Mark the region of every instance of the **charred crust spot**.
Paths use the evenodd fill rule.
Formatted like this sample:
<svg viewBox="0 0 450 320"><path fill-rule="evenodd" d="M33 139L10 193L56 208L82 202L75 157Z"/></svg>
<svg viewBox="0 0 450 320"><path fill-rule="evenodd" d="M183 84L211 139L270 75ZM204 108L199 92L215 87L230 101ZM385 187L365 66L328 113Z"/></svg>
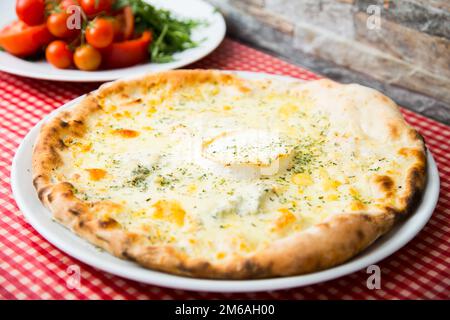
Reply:
<svg viewBox="0 0 450 320"><path fill-rule="evenodd" d="M402 220L406 215L407 210L399 210L390 206L386 206L384 209L385 211L386 212L394 217L394 223L396 223Z"/></svg>
<svg viewBox="0 0 450 320"><path fill-rule="evenodd" d="M104 242L109 243L109 241L105 238L97 234L96 233L95 237L100 240Z"/></svg>
<svg viewBox="0 0 450 320"><path fill-rule="evenodd" d="M415 188L421 188L424 182L424 177L423 170L421 170L421 168L416 167L412 167L408 175L408 182L411 186Z"/></svg>
<svg viewBox="0 0 450 320"><path fill-rule="evenodd" d="M419 152L417 153L417 157L419 164L419 168L417 169L425 171L426 166L427 162L426 155L424 152Z"/></svg>
<svg viewBox="0 0 450 320"><path fill-rule="evenodd" d="M420 141L425 142L425 140L424 138L419 132L412 128L410 128L410 130L408 132L409 137L413 140L422 140Z"/></svg>
<svg viewBox="0 0 450 320"><path fill-rule="evenodd" d="M413 167L408 174L408 190L411 192L407 196L402 199L405 205L404 214L408 214L409 213L416 208L420 201L422 197L422 190L425 182L425 178L424 171L417 167Z"/></svg>
<svg viewBox="0 0 450 320"><path fill-rule="evenodd" d="M388 205L383 208L386 214L392 218L393 218L393 224L395 224L405 218L408 211L404 209L399 209L389 205Z"/></svg>
<svg viewBox="0 0 450 320"><path fill-rule="evenodd" d="M73 185L69 182L62 182L60 185L61 188L63 188L59 190L64 191L62 194L63 197L72 197L74 195L74 191L75 189Z"/></svg>
<svg viewBox="0 0 450 320"><path fill-rule="evenodd" d="M206 261L201 263L198 266L198 270L206 270L210 269L210 263Z"/></svg>
<svg viewBox="0 0 450 320"><path fill-rule="evenodd" d="M45 193L50 189L50 186L48 186L41 188L38 192L38 196L41 201L44 202L43 198Z"/></svg>
<svg viewBox="0 0 450 320"><path fill-rule="evenodd" d="M78 216L82 213L76 209L70 208L68 209L69 213L70 213L75 216Z"/></svg>
<svg viewBox="0 0 450 320"><path fill-rule="evenodd" d="M68 127L69 124L67 124L69 123L63 120L60 120L60 125L63 129L64 128Z"/></svg>
<svg viewBox="0 0 450 320"><path fill-rule="evenodd" d="M102 107L97 99L95 101L95 105L97 109L102 109Z"/></svg>
<svg viewBox="0 0 450 320"><path fill-rule="evenodd" d="M385 192L387 192L391 191L394 187L394 181L389 176L385 176L385 175L383 176L378 176L375 178L375 182L379 185L381 190Z"/></svg>
<svg viewBox="0 0 450 320"><path fill-rule="evenodd" d="M398 215L396 214L402 213L400 211L395 208L391 206L386 206L384 209L386 213L393 215Z"/></svg>
<svg viewBox="0 0 450 320"><path fill-rule="evenodd" d="M58 139L59 146L61 149L65 149L67 147L63 140L62 139Z"/></svg>
<svg viewBox="0 0 450 320"><path fill-rule="evenodd" d="M64 198L71 198L73 196L73 192L70 190L68 191L63 193L60 195Z"/></svg>
<svg viewBox="0 0 450 320"><path fill-rule="evenodd" d="M412 194L408 197L406 199L406 208L404 214L407 214L413 211L418 205L419 204L422 197L420 193L419 193L417 189L416 192Z"/></svg>
<svg viewBox="0 0 450 320"><path fill-rule="evenodd" d="M83 125L83 121L78 119L74 119L76 120L73 120L74 123L78 125Z"/></svg>
<svg viewBox="0 0 450 320"><path fill-rule="evenodd" d="M254 277L264 277L269 274L268 270L270 266L263 268L259 265L251 260L246 260L243 266L244 273L249 276Z"/></svg>
<svg viewBox="0 0 450 320"><path fill-rule="evenodd" d="M398 126L398 125L391 123L388 125L388 129L391 136L396 139L399 138L400 134L400 130Z"/></svg>
<svg viewBox="0 0 450 320"><path fill-rule="evenodd" d="M54 201L54 197L53 193L49 193L47 196L47 198L50 203Z"/></svg>
<svg viewBox="0 0 450 320"><path fill-rule="evenodd" d="M424 164L426 163L426 159L425 154L422 150L410 148L402 148L398 150L398 154L404 157L412 157L416 158L419 163Z"/></svg>
<svg viewBox="0 0 450 320"><path fill-rule="evenodd" d="M421 175L419 171L416 167L415 167L411 168L411 169L409 173L409 179L412 183L413 182L417 181L420 177Z"/></svg>
<svg viewBox="0 0 450 320"><path fill-rule="evenodd" d="M78 223L78 227L81 228L83 228L85 224L84 220L80 220Z"/></svg>
<svg viewBox="0 0 450 320"><path fill-rule="evenodd" d="M362 229L359 229L356 231L356 235L359 241L360 241L364 240L365 236L365 235Z"/></svg>
<svg viewBox="0 0 450 320"><path fill-rule="evenodd" d="M134 262L137 262L137 259L128 253L127 249L126 249L122 251L122 256L127 259Z"/></svg>
<svg viewBox="0 0 450 320"><path fill-rule="evenodd" d="M49 148L50 150L49 151L51 155L52 158L57 158L58 156L58 154L53 145Z"/></svg>
<svg viewBox="0 0 450 320"><path fill-rule="evenodd" d="M68 188L72 189L73 187L73 185L69 182L64 182L61 184Z"/></svg>
<svg viewBox="0 0 450 320"><path fill-rule="evenodd" d="M33 180L33 184L36 189L38 185L38 180L43 177L41 176L43 175L40 175L36 176Z"/></svg>
<svg viewBox="0 0 450 320"><path fill-rule="evenodd" d="M119 227L121 225L115 219L111 218L106 218L104 219L100 219L98 223L100 228L106 229L110 229Z"/></svg>

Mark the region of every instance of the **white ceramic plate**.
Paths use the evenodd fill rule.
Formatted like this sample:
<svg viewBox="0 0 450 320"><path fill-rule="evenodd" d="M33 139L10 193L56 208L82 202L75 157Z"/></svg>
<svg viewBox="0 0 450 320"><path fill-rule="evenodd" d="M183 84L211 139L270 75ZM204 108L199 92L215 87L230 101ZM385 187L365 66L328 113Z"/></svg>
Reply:
<svg viewBox="0 0 450 320"><path fill-rule="evenodd" d="M189 49L174 55L175 61L161 64L151 63L142 64L127 68L89 72L72 69L68 70L63 70L55 68L43 60L36 62L32 62L15 57L5 52L0 52L0 70L17 75L40 79L50 80L82 82L110 81L124 77L151 72L167 70L178 68L192 63L202 58L210 53L220 44L224 37L226 29L224 20L221 14L211 5L202 0L144 0L159 7L168 9L174 13L177 17L199 19L209 22L204 26L200 26L193 31L192 38L196 41L200 41L199 47ZM8 24L16 19L15 6L15 0L0 0L0 28Z"/></svg>
<svg viewBox="0 0 450 320"><path fill-rule="evenodd" d="M250 292L292 288L322 282L349 274L376 263L398 250L413 238L426 224L433 212L437 202L439 193L439 175L432 155L428 152L428 179L423 200L411 216L377 241L361 254L344 264L324 271L298 276L257 280L212 280L196 279L172 275L149 270L141 267L133 262L122 260L98 249L56 222L52 220L50 212L43 206L39 200L32 184L31 161L33 144L39 132L42 121L28 133L19 147L13 160L11 182L14 196L19 207L31 225L45 238L61 250L85 263L102 270L130 279L150 284L174 288L199 291L230 292ZM272 77L293 82L293 78L246 72L236 72L242 76L250 79ZM71 107L84 97L80 97L66 104L49 115L46 119L53 116L60 111Z"/></svg>

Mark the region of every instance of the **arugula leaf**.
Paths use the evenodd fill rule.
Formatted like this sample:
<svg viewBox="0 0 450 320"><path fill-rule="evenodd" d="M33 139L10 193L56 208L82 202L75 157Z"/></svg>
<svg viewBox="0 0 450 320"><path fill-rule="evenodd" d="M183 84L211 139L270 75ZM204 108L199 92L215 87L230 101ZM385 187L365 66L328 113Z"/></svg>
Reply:
<svg viewBox="0 0 450 320"><path fill-rule="evenodd" d="M191 48L195 47L199 44L191 39L191 33L194 28L206 24L206 22L192 19L177 19L170 11L162 9L158 9L142 0L117 0L114 4L114 9L119 9L125 6L130 6L133 12L135 20L135 32L140 33L149 29L153 32L154 40L149 48L152 61L156 63L164 63L173 61L173 54Z"/></svg>

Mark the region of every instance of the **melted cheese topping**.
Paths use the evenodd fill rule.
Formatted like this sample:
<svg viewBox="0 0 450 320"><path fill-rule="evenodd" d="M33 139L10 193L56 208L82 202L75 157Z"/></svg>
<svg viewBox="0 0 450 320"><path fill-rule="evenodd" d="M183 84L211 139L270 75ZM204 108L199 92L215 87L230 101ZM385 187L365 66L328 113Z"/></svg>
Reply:
<svg viewBox="0 0 450 320"><path fill-rule="evenodd" d="M151 244L171 244L192 255L219 260L250 253L294 232L304 230L331 215L348 212L378 212L382 206L390 203L395 205L395 195L388 197L370 182L374 177L387 175L393 179L395 190L403 187L404 175L402 166L408 165L411 160L397 155L397 145L382 135L382 131L376 128L362 127L358 118L352 118L359 104L373 103L374 93L358 86L348 86L326 91L317 83L291 84L262 81L248 81L246 90L232 84L201 83L171 92L167 83L144 92L141 88L126 95L120 93L108 96L100 103L103 110L89 117L87 133L81 138L67 137L63 142L68 146L62 154L64 165L54 172L53 181L68 181L74 184L78 198L92 202L109 201L116 204L114 211L98 213L113 218L128 230L145 235Z"/></svg>

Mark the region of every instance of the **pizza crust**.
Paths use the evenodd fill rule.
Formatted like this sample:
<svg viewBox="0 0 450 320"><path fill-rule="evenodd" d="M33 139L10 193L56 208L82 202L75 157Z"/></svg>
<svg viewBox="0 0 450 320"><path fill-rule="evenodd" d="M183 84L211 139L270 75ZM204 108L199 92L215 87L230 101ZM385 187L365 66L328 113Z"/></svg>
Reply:
<svg viewBox="0 0 450 320"><path fill-rule="evenodd" d="M222 262L214 262L204 259L190 256L170 245L148 245L143 236L126 230L114 218L98 219L96 212L113 210L114 204L107 201L86 202L76 197L73 186L67 182L53 184L50 173L62 163L60 153L66 148L62 137L71 136L82 136L86 130L85 121L93 113L101 111L99 100L112 93L122 92L126 94L133 86L151 86L162 81L171 82L173 91L189 82L216 81L242 83L239 78L228 74L212 71L195 70L187 71L180 70L160 73L129 81L119 81L108 84L89 94L74 108L68 111L63 111L43 125L33 151L33 182L40 200L53 214L56 220L90 242L118 257L134 261L143 266L152 269L190 277L222 279L250 279L297 275L330 268L346 261L360 252L393 227L397 221L411 213L420 199L426 180L426 165L425 148L422 137L412 128L405 123L395 103L381 94L378 94L379 103L385 108L379 115L384 113L388 129L367 126L370 133L385 135L389 139L403 139L405 147L399 153L416 159L414 165L407 169L405 188L395 196L400 201L397 206L386 206L377 212L363 212L334 215L303 231L294 233L250 254ZM378 176L374 182L380 191L387 195L395 188L389 176ZM317 85L325 87L342 85L328 80L318 80ZM246 90L244 83L241 90Z"/></svg>

